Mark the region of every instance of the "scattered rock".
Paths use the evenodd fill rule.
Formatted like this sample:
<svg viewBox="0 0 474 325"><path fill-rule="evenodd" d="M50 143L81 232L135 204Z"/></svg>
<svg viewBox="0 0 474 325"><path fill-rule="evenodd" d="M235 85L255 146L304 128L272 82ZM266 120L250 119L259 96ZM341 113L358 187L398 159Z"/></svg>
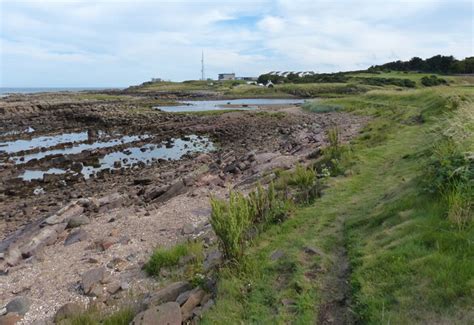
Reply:
<svg viewBox="0 0 474 325"><path fill-rule="evenodd" d="M73 228L82 226L90 223L90 221L88 217L82 214L70 218L67 224L67 228Z"/></svg>
<svg viewBox="0 0 474 325"><path fill-rule="evenodd" d="M96 242L96 246L101 250L104 251L108 249L112 246L118 243L118 239L114 237L110 237L103 239L99 240Z"/></svg>
<svg viewBox="0 0 474 325"><path fill-rule="evenodd" d="M183 193L186 192L187 188L182 179L173 184L168 188L166 192L159 196L154 199L155 202L162 203L172 198L173 197Z"/></svg>
<svg viewBox="0 0 474 325"><path fill-rule="evenodd" d="M54 322L56 323L63 319L79 314L83 311L83 307L79 304L70 302L65 304L61 307L59 308L54 317Z"/></svg>
<svg viewBox="0 0 474 325"><path fill-rule="evenodd" d="M22 257L21 255L21 251L17 248L15 247L11 247L5 257L5 263L10 266L14 266L18 264Z"/></svg>
<svg viewBox="0 0 474 325"><path fill-rule="evenodd" d="M45 220L44 223L49 225L53 225L66 222L70 219L83 213L84 209L83 207L78 205L75 203L71 203L66 206Z"/></svg>
<svg viewBox="0 0 474 325"><path fill-rule="evenodd" d="M310 246L305 246L307 247L304 247L305 254L306 253L310 255L323 255L323 252L320 250L314 247Z"/></svg>
<svg viewBox="0 0 474 325"><path fill-rule="evenodd" d="M93 287L95 287L103 281L104 281L106 275L106 271L104 267L100 267L89 270L82 275L82 279L81 284L83 290L86 295L93 293L93 294L97 293L97 289ZM95 289L94 292L93 291L92 293L93 289Z"/></svg>
<svg viewBox="0 0 474 325"><path fill-rule="evenodd" d="M203 268L205 272L209 271L210 269L214 268L220 264L222 260L222 254L219 250L215 249L207 253L206 258L203 263Z"/></svg>
<svg viewBox="0 0 474 325"><path fill-rule="evenodd" d="M195 227L192 223L188 223L183 226L182 231L183 235L186 235L193 234L196 228Z"/></svg>
<svg viewBox="0 0 474 325"><path fill-rule="evenodd" d="M176 301L177 297L182 293L191 289L191 286L189 282L185 282L181 281L182 282L176 282L169 285L159 290L151 295L148 302L149 305L158 305L165 302Z"/></svg>
<svg viewBox="0 0 474 325"><path fill-rule="evenodd" d="M113 269L117 271L120 271L125 266L126 262L124 259L118 257L114 257L106 266L111 269Z"/></svg>
<svg viewBox="0 0 474 325"><path fill-rule="evenodd" d="M193 316L193 312L194 308L198 306L201 302L205 295L205 291L200 288L195 288L190 294L188 298L184 304L182 305L181 310L183 321L185 321L189 319Z"/></svg>
<svg viewBox="0 0 474 325"><path fill-rule="evenodd" d="M87 240L88 236L87 232L85 230L81 229L77 229L69 234L65 240L64 245L67 246L71 245L78 242Z"/></svg>
<svg viewBox="0 0 474 325"><path fill-rule="evenodd" d="M177 297L176 301L180 306L184 304L188 299L190 295L192 292L192 290L189 290L182 293Z"/></svg>
<svg viewBox="0 0 474 325"><path fill-rule="evenodd" d="M31 301L26 297L22 296L18 296L11 300L6 306L7 313L16 313L23 316L27 313L31 305Z"/></svg>
<svg viewBox="0 0 474 325"><path fill-rule="evenodd" d="M114 294L118 292L118 291L122 289L121 284L118 282L113 282L109 284L108 284L106 288L107 292L113 295Z"/></svg>
<svg viewBox="0 0 474 325"><path fill-rule="evenodd" d="M59 234L65 229L67 223L59 223L61 224L56 224L42 228L38 233L20 247L21 255L25 258L31 257L37 252L47 245L51 245L55 243L57 239Z"/></svg>
<svg viewBox="0 0 474 325"><path fill-rule="evenodd" d="M16 313L8 313L8 314L1 316L0 317L0 325L14 325L18 323L22 318L23 317Z"/></svg>
<svg viewBox="0 0 474 325"><path fill-rule="evenodd" d="M182 321L182 316L179 304L175 302L169 302L159 306L155 306L150 308L145 311L138 314L131 323L133 325L181 325Z"/></svg>
<svg viewBox="0 0 474 325"><path fill-rule="evenodd" d="M276 250L270 255L270 259L273 261L275 261L283 257L286 254L282 251L280 250Z"/></svg>
<svg viewBox="0 0 474 325"><path fill-rule="evenodd" d="M209 299L202 307L201 312L203 313L209 310L215 303L216 302L212 299Z"/></svg>
<svg viewBox="0 0 474 325"><path fill-rule="evenodd" d="M168 190L169 186L158 186L160 187L155 187L153 188L145 194L145 198L150 201L162 195Z"/></svg>

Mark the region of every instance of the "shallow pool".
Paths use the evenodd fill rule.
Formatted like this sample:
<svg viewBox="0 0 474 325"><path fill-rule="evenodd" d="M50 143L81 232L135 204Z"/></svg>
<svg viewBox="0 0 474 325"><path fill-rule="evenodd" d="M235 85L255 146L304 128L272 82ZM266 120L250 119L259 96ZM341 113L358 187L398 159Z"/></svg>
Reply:
<svg viewBox="0 0 474 325"><path fill-rule="evenodd" d="M154 107L166 112L191 112L215 110L231 109L250 110L256 109L258 106L265 105L289 105L300 104L305 101L302 99L276 99L256 98L251 99L218 100L198 101L183 101L183 105L175 106L164 106Z"/></svg>

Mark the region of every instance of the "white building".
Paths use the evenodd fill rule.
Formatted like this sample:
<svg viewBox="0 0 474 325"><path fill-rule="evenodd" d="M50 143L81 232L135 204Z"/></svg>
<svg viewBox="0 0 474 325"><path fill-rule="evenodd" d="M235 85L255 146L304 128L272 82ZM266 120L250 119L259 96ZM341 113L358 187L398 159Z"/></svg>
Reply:
<svg viewBox="0 0 474 325"><path fill-rule="evenodd" d="M235 74L236 73L221 73L219 74L218 75L218 80L221 81L230 80L234 80L236 79Z"/></svg>

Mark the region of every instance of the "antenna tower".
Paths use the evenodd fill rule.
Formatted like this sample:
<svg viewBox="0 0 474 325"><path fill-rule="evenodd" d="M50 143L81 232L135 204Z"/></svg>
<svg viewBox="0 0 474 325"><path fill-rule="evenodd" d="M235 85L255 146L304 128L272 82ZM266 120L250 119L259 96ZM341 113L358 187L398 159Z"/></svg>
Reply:
<svg viewBox="0 0 474 325"><path fill-rule="evenodd" d="M204 54L202 50L201 66L202 64L201 69L201 80L205 80L204 65Z"/></svg>

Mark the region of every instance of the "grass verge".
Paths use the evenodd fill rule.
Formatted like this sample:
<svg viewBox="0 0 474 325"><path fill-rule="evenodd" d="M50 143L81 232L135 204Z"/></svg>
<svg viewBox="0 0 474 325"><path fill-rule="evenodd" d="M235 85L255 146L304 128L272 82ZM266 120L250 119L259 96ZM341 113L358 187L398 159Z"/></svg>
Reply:
<svg viewBox="0 0 474 325"><path fill-rule="evenodd" d="M443 140L444 136L436 132L436 127L458 121L457 131L462 130L456 137L463 145L457 148L464 154L473 151L471 137L465 135L472 127L472 120L466 119L465 110L472 113L474 93L464 88L438 87L438 90L382 91L326 101L332 105L340 105L352 113L369 115L375 118L358 140L352 142L352 176L332 178L323 196L310 206L296 209L291 218L279 225L274 225L255 239L245 255L240 267L224 269L220 275L217 304L204 318L203 324L243 322L248 323L311 323L316 321L320 312L318 305L323 302L325 278L331 268L338 247L347 246L352 270L350 284L356 318L360 323L377 324L406 324L445 323L468 324L474 321L472 306L474 302L474 228L471 221L460 227L449 219L449 200L444 200L441 191L429 192L426 187L435 142ZM335 221L343 216L343 237L337 234ZM468 187L465 201L472 203L472 187ZM462 211L472 216L472 206L465 206ZM307 254L309 246L316 248L317 254ZM453 96L462 101L453 104Z"/></svg>

